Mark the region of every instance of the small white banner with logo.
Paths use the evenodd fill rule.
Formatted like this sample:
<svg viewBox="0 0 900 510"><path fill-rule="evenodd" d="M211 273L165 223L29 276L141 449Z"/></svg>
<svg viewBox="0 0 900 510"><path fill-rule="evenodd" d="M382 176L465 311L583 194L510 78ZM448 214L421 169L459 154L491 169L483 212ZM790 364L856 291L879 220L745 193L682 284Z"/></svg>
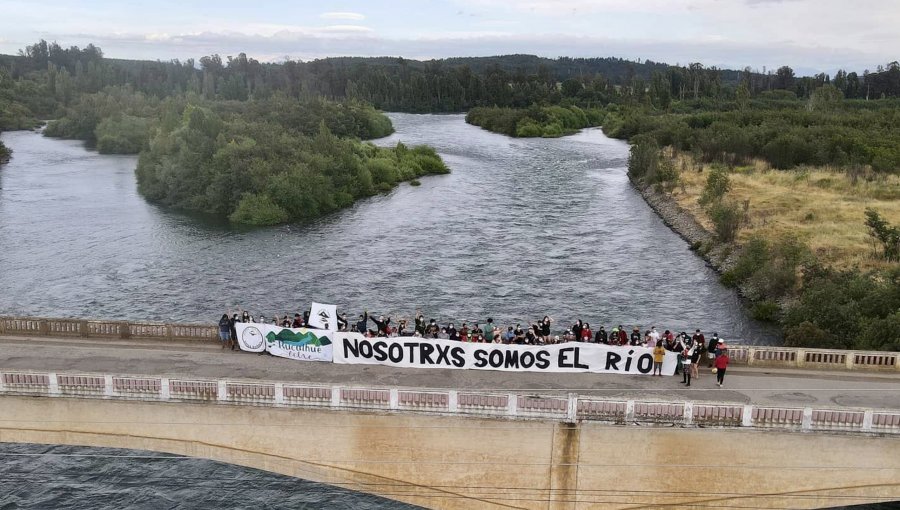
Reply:
<svg viewBox="0 0 900 510"><path fill-rule="evenodd" d="M254 323L236 323L235 327L237 334L238 345L242 350L250 352L261 352L266 351L276 356L305 361L322 361L331 362L333 356L332 333L328 331L302 328L298 329L286 328L270 325Z"/></svg>
<svg viewBox="0 0 900 510"><path fill-rule="evenodd" d="M337 320L336 305L330 305L313 302L311 306L311 310L308 323L310 327L331 331L337 331Z"/></svg>

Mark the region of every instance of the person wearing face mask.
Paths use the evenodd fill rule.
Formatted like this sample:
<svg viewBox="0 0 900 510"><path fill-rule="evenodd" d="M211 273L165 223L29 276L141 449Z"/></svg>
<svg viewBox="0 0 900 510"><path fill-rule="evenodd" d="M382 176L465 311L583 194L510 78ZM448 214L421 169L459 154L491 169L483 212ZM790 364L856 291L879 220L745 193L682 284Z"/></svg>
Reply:
<svg viewBox="0 0 900 510"><path fill-rule="evenodd" d="M459 335L453 323L451 322L446 329L447 334L449 340L458 341L460 340Z"/></svg>

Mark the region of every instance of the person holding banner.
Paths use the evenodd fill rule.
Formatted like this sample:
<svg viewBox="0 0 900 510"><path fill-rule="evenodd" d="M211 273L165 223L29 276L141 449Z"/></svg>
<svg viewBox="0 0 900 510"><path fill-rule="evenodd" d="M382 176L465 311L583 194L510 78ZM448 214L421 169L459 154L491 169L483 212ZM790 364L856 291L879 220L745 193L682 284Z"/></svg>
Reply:
<svg viewBox="0 0 900 510"><path fill-rule="evenodd" d="M221 348L224 349L227 343L231 342L231 323L229 318L227 314L223 314L221 318L218 323L219 333L220 340L222 344Z"/></svg>
<svg viewBox="0 0 900 510"><path fill-rule="evenodd" d="M690 346L685 348L682 352L682 358L683 384L686 384L686 387L690 387L691 383L692 370L691 367L693 361L693 357L695 346Z"/></svg>

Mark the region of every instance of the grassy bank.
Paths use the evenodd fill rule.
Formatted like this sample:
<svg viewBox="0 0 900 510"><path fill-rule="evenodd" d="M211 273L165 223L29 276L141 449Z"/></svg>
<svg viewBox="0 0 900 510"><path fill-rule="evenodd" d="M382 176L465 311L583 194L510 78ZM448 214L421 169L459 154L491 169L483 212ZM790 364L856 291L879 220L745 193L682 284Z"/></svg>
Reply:
<svg viewBox="0 0 900 510"><path fill-rule="evenodd" d="M778 322L782 327L786 345L825 348L848 348L878 350L900 350L900 209L900 176L868 172L861 176L826 168L802 167L785 171L773 170L762 160L731 168L722 164L704 164L670 147L660 150L653 139L638 137L631 149L628 174L648 199L672 204L667 214L686 217L684 222L706 232L681 233L692 242L692 248L718 268L724 285L737 288L747 301L750 313L756 319Z"/></svg>
<svg viewBox="0 0 900 510"><path fill-rule="evenodd" d="M774 239L793 237L803 242L821 264L837 269L885 270L897 265L878 256L878 246L867 232L865 211L870 208L875 210L891 224L900 225L900 176L883 174L852 175L836 169L816 167L801 167L790 170L775 170L764 161L756 160L729 170L721 165L699 163L689 154L670 152L668 154L678 172L678 184L672 190L672 196L683 209L690 212L708 231L715 231L715 225L700 202L711 170L725 168L728 172L730 186L727 197L743 206L747 204L746 215L736 237L737 243L742 245L755 237Z"/></svg>

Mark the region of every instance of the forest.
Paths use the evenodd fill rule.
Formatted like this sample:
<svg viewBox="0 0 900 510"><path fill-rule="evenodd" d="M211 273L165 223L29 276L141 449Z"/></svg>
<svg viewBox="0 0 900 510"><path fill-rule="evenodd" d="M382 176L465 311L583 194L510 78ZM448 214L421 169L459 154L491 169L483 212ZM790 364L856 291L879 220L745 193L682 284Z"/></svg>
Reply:
<svg viewBox="0 0 900 510"><path fill-rule="evenodd" d="M514 137L541 137L550 138L562 136L574 133L583 128L597 126L603 122L605 111L598 108L583 109L576 106L541 106L533 105L527 108L475 107L468 112L465 119L467 123L479 126L490 131L508 135Z"/></svg>
<svg viewBox="0 0 900 510"><path fill-rule="evenodd" d="M0 129L22 129L37 126L40 118L51 117L43 133L47 136L82 140L102 153L140 154L137 170L138 189L147 199L173 208L225 217L236 223L260 225L307 221L352 204L357 199L388 191L399 183L427 175L449 172L439 156L429 147L380 148L360 140L385 137L394 131L389 119L368 104L348 98L339 103L314 95L291 97L281 90L253 97L233 91L234 81L224 81L214 94L205 95L196 87L147 88L134 68L105 60L97 47L66 49L42 42L28 48L6 68L0 67L2 112ZM165 64L169 71L182 70L184 75L200 76L191 65Z"/></svg>

